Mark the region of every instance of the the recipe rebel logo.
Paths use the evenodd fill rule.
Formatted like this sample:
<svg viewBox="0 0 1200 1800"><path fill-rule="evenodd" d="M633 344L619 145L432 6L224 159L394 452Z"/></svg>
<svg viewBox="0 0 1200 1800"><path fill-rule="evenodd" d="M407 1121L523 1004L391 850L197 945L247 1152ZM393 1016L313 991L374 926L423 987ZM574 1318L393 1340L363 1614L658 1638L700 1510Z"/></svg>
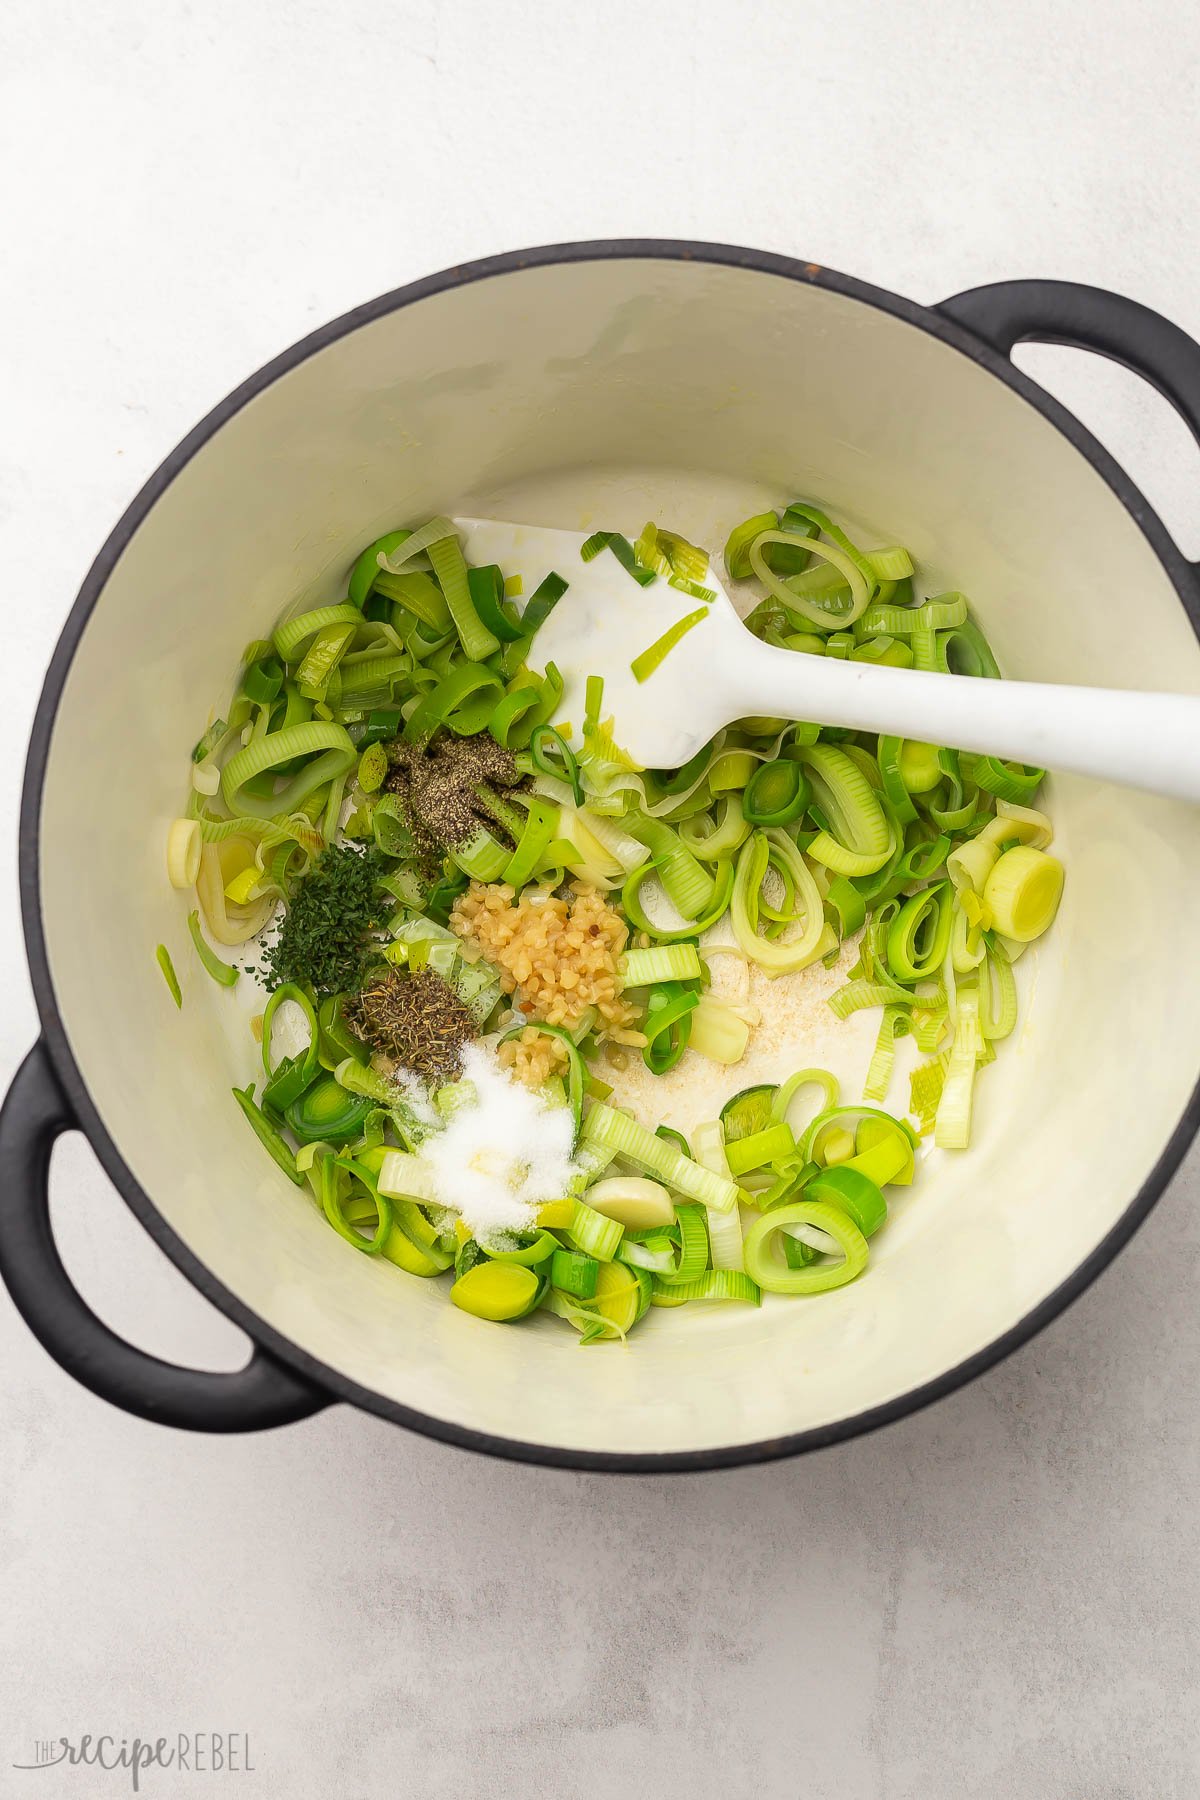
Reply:
<svg viewBox="0 0 1200 1800"><path fill-rule="evenodd" d="M142 1776L152 1770L172 1770L201 1775L252 1774L256 1771L248 1733L194 1732L148 1738L87 1733L75 1738L64 1736L35 1740L32 1758L11 1762L15 1770L36 1772L52 1768L100 1769L126 1772L133 1793L142 1792Z"/></svg>

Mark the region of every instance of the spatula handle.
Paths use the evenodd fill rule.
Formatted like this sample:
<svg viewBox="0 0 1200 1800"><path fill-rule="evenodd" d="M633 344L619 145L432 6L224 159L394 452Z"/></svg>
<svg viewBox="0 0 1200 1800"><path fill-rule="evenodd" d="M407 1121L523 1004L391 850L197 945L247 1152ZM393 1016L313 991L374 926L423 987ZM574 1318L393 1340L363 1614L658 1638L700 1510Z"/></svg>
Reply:
<svg viewBox="0 0 1200 1800"><path fill-rule="evenodd" d="M1200 802L1200 696L974 679L805 655L757 644L746 670L745 698L754 700L747 711L919 739L1054 770L1071 771L1188 800Z"/></svg>

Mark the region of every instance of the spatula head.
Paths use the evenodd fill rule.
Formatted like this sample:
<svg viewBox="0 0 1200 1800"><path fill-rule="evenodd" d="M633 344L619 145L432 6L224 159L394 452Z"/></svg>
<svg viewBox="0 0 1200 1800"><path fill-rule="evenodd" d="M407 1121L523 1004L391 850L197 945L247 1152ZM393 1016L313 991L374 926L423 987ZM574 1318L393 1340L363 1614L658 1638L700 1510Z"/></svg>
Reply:
<svg viewBox="0 0 1200 1800"><path fill-rule="evenodd" d="M589 675L604 678L603 717L612 718L614 740L645 768L674 769L686 762L737 712L749 710L732 703L748 645L754 647L719 577L709 568L701 584L716 592L701 621L683 637L653 674L640 684L632 674L631 663L675 623L704 604L674 588L661 576L646 588L639 585L607 548L586 564L579 553L588 534L498 521L456 518L469 564L498 564L506 576L520 576L523 592L514 604L521 609L547 574L555 570L569 586L536 636L530 665L539 670L552 660L563 675L564 692L558 716L579 730L584 714L584 686Z"/></svg>

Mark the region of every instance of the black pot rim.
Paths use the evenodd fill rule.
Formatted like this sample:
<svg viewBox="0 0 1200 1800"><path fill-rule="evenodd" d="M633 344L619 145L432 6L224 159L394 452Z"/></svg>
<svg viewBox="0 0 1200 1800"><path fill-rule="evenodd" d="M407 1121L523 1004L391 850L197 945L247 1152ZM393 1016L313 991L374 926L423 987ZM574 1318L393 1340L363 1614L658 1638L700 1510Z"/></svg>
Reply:
<svg viewBox="0 0 1200 1800"><path fill-rule="evenodd" d="M195 454L247 403L306 359L357 329L407 305L466 285L541 265L608 260L693 261L741 268L816 286L879 309L934 336L995 376L1051 423L1095 469L1135 521L1163 565L1200 639L1200 609L1192 570L1150 506L1123 470L1073 415L1014 367L1007 358L943 313L818 265L738 246L681 240L621 239L571 242L506 253L453 267L382 295L325 324L260 368L206 415L148 479L113 529L85 578L50 661L31 734L21 802L19 848L21 909L32 983L46 1041L57 1075L104 1170L150 1236L207 1299L264 1348L331 1395L444 1443L525 1463L596 1472L647 1473L701 1472L757 1464L831 1446L905 1417L958 1389L1026 1343L1086 1290L1149 1215L1200 1126L1200 1084L1141 1188L1108 1234L1056 1289L991 1343L932 1380L854 1416L774 1439L669 1454L593 1452L500 1437L416 1411L360 1385L297 1346L228 1290L167 1223L134 1176L109 1135L73 1056L52 985L41 918L39 820L49 745L67 674L84 629L119 558L156 502Z"/></svg>

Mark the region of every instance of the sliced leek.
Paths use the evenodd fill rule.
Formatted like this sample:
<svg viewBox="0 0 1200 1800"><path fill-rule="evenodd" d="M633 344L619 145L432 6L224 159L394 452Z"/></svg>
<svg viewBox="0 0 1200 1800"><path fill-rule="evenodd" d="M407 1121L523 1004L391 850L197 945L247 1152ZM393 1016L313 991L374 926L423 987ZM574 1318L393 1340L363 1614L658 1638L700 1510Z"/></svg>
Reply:
<svg viewBox="0 0 1200 1800"><path fill-rule="evenodd" d="M816 802L829 828L820 830L808 847L807 856L841 874L852 877L869 875L886 861L893 843L890 824L866 775L842 749L832 745L818 744L797 753L810 777Z"/></svg>
<svg viewBox="0 0 1200 1800"><path fill-rule="evenodd" d="M345 604L303 606L244 649L236 691L191 749L185 803L167 835L168 882L198 899L187 924L200 965L223 987L241 974L217 949L255 939L343 834L359 843L369 876L362 975L276 985L254 1023L267 1076L261 1095L238 1089L237 1102L264 1149L293 1183L310 1186L329 1228L382 1269L445 1283L460 1314L515 1326L541 1310L572 1325L583 1344L621 1344L650 1309L836 1290L863 1271L869 1238L885 1238L889 1190L915 1181L921 1133L946 1151L969 1144L978 1076L1017 1029L1017 958L1053 924L1065 879L1047 815L1032 806L1043 770L918 740L860 734L776 717L746 717L720 731L679 769L642 769L624 750L597 677L585 680L582 741L562 715L563 673L536 655L540 628L570 590L553 570L526 600L520 578L496 564L469 567L455 522L443 515L376 537L349 567ZM897 544L864 551L821 509L797 499L735 526L724 551L730 576L762 587L746 623L766 643L800 653L995 680L996 662L961 592L922 596L910 554ZM479 1104L484 1080L450 1079L425 1095L390 1055L360 1039L356 980L405 985L417 977L441 983L499 1063L553 1037L553 1072L540 1087L548 1109L567 1108L575 1130L569 1159L514 1232L471 1221L471 1182L447 1190L430 1142ZM829 1024L877 1008L880 1020L861 1083L845 1096L821 1068L743 1087L691 1135L643 1126L620 1103L630 1057L687 1093L704 1060L732 1068L753 1050L764 976L819 985L853 939L858 958L829 997ZM501 906L557 904L591 886L613 910L606 978L585 971L549 1003L556 967L541 943L503 969L460 927L479 898L469 884L501 884ZM632 662L635 678L670 677L672 650L709 610L708 552L652 520L635 540L600 531L583 543L583 561L607 551L641 587L664 583L698 601ZM485 770L500 751L514 758L512 780L470 775L467 803L443 842L414 809L408 786L424 755L487 734L472 755ZM908 1084L913 1126L884 1109L911 1036L921 1058ZM280 1054L287 1001L304 1017L306 1039ZM182 997L166 947L159 962L177 1004Z"/></svg>
<svg viewBox="0 0 1200 1800"><path fill-rule="evenodd" d="M198 911L194 910L188 914L188 929L201 964L212 979L220 985L228 987L235 985L239 978L239 971L237 967L226 962L215 954L204 937Z"/></svg>
<svg viewBox="0 0 1200 1800"><path fill-rule="evenodd" d="M801 1201L774 1208L751 1226L744 1243L746 1273L762 1290L787 1295L813 1294L845 1285L862 1273L870 1256L865 1236L845 1211L827 1203ZM791 1268L783 1258L779 1238L784 1228L795 1225L812 1226L824 1234L840 1254L840 1261L814 1263L802 1268Z"/></svg>
<svg viewBox="0 0 1200 1800"><path fill-rule="evenodd" d="M172 886L178 889L188 889L194 885L199 873L203 842L199 824L194 819L177 819L169 829L167 844L167 866L168 878Z"/></svg>
<svg viewBox="0 0 1200 1800"><path fill-rule="evenodd" d="M645 949L627 951L621 960L620 970L625 986L632 987L657 982L699 978L704 971L696 945L687 943L666 945Z"/></svg>
<svg viewBox="0 0 1200 1800"><path fill-rule="evenodd" d="M995 928L1005 937L1026 944L1042 935L1054 921L1062 895L1065 873L1062 863L1045 852L1026 845L1017 845L1001 854L988 876L983 891L983 899Z"/></svg>
<svg viewBox="0 0 1200 1800"><path fill-rule="evenodd" d="M707 615L707 608L700 607L674 623L644 651L634 658L630 665L631 671L639 684L644 682L658 669L669 654L687 634L703 621Z"/></svg>
<svg viewBox="0 0 1200 1800"><path fill-rule="evenodd" d="M644 1128L628 1115L601 1103L592 1106L585 1119L583 1137L585 1142L608 1148L645 1168L668 1187L689 1198L710 1207L727 1210L737 1204L738 1190L733 1181L705 1169Z"/></svg>
<svg viewBox="0 0 1200 1800"><path fill-rule="evenodd" d="M836 942L826 926L820 891L803 855L782 830L757 830L739 852L730 907L730 922L739 945L769 975L778 976L799 971L818 959ZM796 932L788 939L769 937L761 930L764 881L770 869L783 874L792 884L793 904L790 921Z"/></svg>

